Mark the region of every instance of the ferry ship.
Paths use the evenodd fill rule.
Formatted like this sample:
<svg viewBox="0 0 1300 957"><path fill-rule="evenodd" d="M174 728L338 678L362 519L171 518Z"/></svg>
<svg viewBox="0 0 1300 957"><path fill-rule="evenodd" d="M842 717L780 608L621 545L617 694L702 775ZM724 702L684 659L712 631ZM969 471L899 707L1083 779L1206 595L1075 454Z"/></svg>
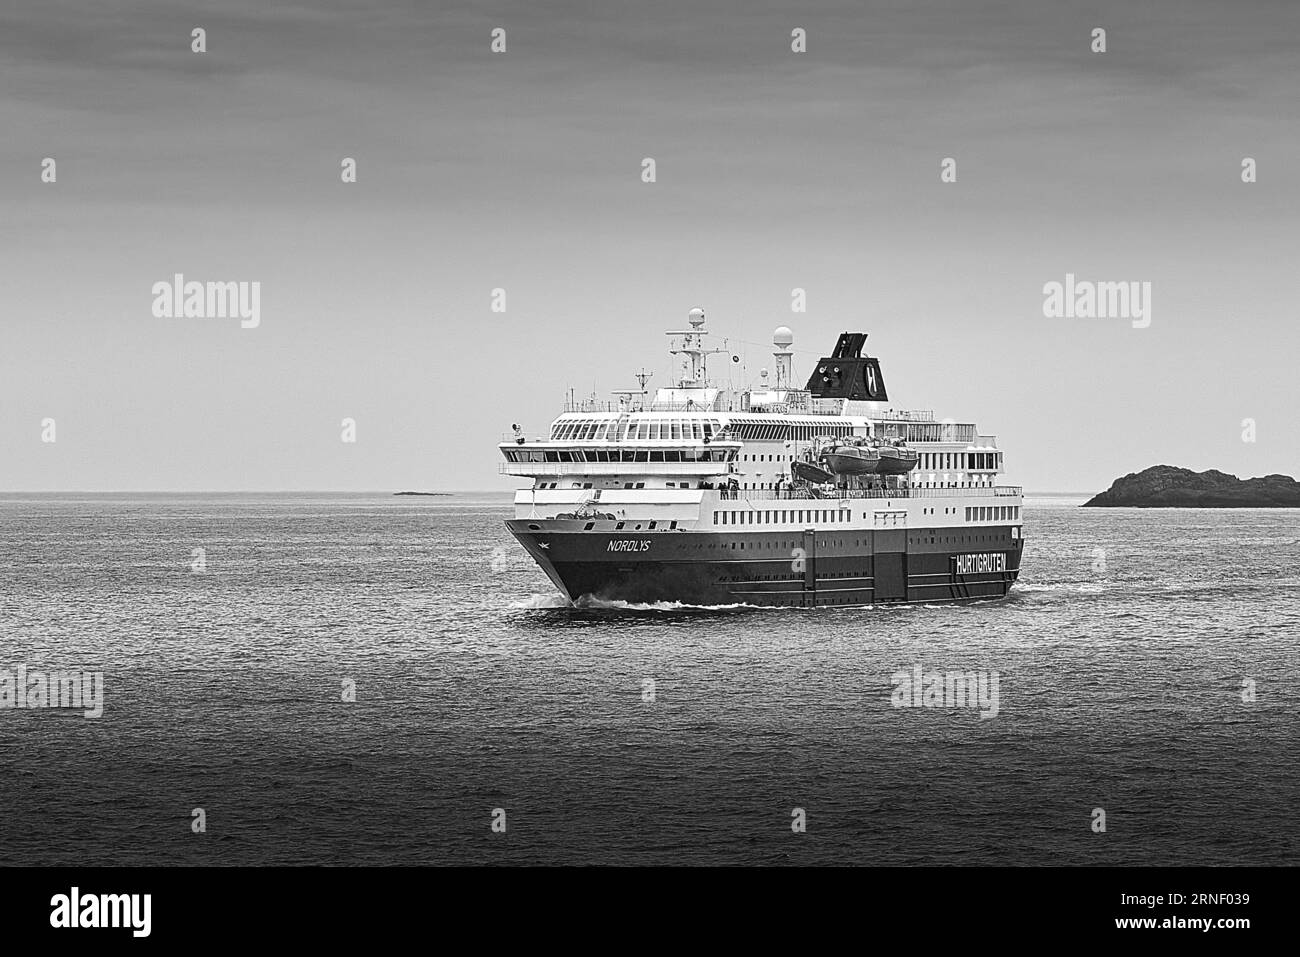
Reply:
<svg viewBox="0 0 1300 957"><path fill-rule="evenodd" d="M677 602L685 604L819 607L954 603L1005 598L1018 575L1023 547L1022 489L997 483L1005 462L994 436L928 411L895 409L889 401L879 359L862 354L867 334L846 331L800 389L794 381L792 331L783 325L773 333L774 381L763 368L758 386L735 390L710 381L707 358L730 350L711 345L702 308L689 312L688 329L667 332L681 377L651 394L646 388L618 391L610 401L570 400L545 437L528 439L516 424L513 438L501 443L503 473L532 479L532 486L518 489L509 530L569 601Z"/></svg>

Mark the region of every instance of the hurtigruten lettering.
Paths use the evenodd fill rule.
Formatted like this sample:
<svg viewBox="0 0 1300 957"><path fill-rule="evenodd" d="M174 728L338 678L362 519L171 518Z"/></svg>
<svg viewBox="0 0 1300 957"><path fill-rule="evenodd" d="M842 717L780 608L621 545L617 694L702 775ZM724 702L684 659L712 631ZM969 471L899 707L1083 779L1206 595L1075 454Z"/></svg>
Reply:
<svg viewBox="0 0 1300 957"><path fill-rule="evenodd" d="M1006 553L978 553L976 554L960 554L956 556L956 574L961 575L1001 572L1006 571Z"/></svg>

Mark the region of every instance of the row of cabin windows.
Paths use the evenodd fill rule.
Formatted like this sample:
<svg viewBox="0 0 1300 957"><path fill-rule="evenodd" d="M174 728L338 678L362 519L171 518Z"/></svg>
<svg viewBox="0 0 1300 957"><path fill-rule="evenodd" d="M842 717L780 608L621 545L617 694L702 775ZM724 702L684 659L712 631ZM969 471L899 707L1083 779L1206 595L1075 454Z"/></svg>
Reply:
<svg viewBox="0 0 1300 957"><path fill-rule="evenodd" d="M664 482L664 488L675 488L688 489L692 488L692 484L686 480L681 482ZM622 488L626 490L637 489L643 489L647 486L645 482L624 482ZM575 489L593 489L593 482L572 482L568 487ZM541 490L557 488L557 482L537 482L533 488ZM604 482L601 488L617 489L617 482ZM696 487L703 489L711 486L707 483L700 482Z"/></svg>
<svg viewBox="0 0 1300 957"><path fill-rule="evenodd" d="M966 507L965 512L965 521L1018 521L1020 517L1020 506L980 506L978 507Z"/></svg>
<svg viewBox="0 0 1300 957"><path fill-rule="evenodd" d="M601 420L560 420L553 425L551 439L555 441L570 441L603 440L612 441L658 440L703 441L712 438L720 429L719 422L707 420L628 420L621 435L618 418Z"/></svg>
<svg viewBox="0 0 1300 957"><path fill-rule="evenodd" d="M732 420L729 425L730 432L740 441L769 441L810 440L825 436L848 437L859 433L860 427L848 422L775 423L739 421ZM914 423L876 423L875 434L883 437L894 438L902 437L909 442L956 442L969 443L975 441L975 425L969 424Z"/></svg>
<svg viewBox="0 0 1300 957"><path fill-rule="evenodd" d="M795 510L713 511L713 525L744 525L786 523L829 523L849 521L851 517L849 510ZM981 506L965 508L965 521L1018 521L1020 517L1020 506ZM874 512L874 525L896 525L905 522L904 512ZM867 519L869 513L863 511L862 518Z"/></svg>
<svg viewBox="0 0 1300 957"><path fill-rule="evenodd" d="M961 545L988 544L1005 544L1006 538L1004 534L941 536L934 534L932 529L908 538L909 544L938 544ZM1015 537L1014 533L1011 537Z"/></svg>
<svg viewBox="0 0 1300 957"><path fill-rule="evenodd" d="M735 460L735 450L717 449L651 450L610 449L540 450L527 450L515 449L504 452L508 461L517 462L724 462Z"/></svg>
<svg viewBox="0 0 1300 957"><path fill-rule="evenodd" d="M789 523L832 523L849 521L851 517L850 511L846 509L837 509L833 510L821 509L815 510L807 509L801 510L713 511L713 525L743 525Z"/></svg>
<svg viewBox="0 0 1300 957"><path fill-rule="evenodd" d="M619 418L589 419L561 419L553 424L551 440L600 440L617 441L639 439L678 440L700 440L721 431L720 420L684 419L647 419L625 420L625 435L619 434ZM742 422L730 424L730 432L741 441L811 440L823 436L847 437L856 433L853 423L822 422L799 424L784 422ZM972 442L976 434L973 424L954 425L902 423L876 427L891 437L901 435L909 442Z"/></svg>
<svg viewBox="0 0 1300 957"><path fill-rule="evenodd" d="M696 550L718 548L736 550L783 550L803 547L805 543L801 540L788 541L784 540L760 540L747 543L743 541L704 544L700 543L695 546ZM819 547L843 547L847 545L849 539L837 539L822 538L815 541ZM864 547L870 544L870 540L862 539L853 539L853 547ZM828 574L819 577L833 577ZM847 574L841 577L853 577Z"/></svg>
<svg viewBox="0 0 1300 957"><path fill-rule="evenodd" d="M919 454L918 471L995 471L1001 468L1001 453L931 452L923 452Z"/></svg>
<svg viewBox="0 0 1300 957"><path fill-rule="evenodd" d="M831 423L799 424L731 421L728 428L732 436L741 441L771 441L810 440L824 436L848 437L855 434L855 426L851 423Z"/></svg>
<svg viewBox="0 0 1300 957"><path fill-rule="evenodd" d="M766 550L785 551L803 547L804 541L797 540L771 540L695 543L695 551L722 549L759 551ZM908 537L909 544L945 544L969 546L975 544L1005 544L1005 537L999 534L938 536L932 530ZM863 568L856 573L852 571L825 572L817 574L818 579L864 577L869 569ZM849 538L822 538L817 540L817 546L843 549L849 545ZM851 541L854 548L871 547L871 539L856 538ZM616 524L616 530L623 530L633 523L625 521ZM760 578L732 577L718 580L764 580ZM590 522L583 527L587 530L592 530L596 523ZM657 524L651 520L648 525L648 529L654 530ZM644 523L637 523L634 530L641 530ZM783 576L777 575L768 580L781 580ZM802 572L789 577L802 578ZM678 526L674 520L670 527L674 529ZM824 556L841 558L845 556Z"/></svg>

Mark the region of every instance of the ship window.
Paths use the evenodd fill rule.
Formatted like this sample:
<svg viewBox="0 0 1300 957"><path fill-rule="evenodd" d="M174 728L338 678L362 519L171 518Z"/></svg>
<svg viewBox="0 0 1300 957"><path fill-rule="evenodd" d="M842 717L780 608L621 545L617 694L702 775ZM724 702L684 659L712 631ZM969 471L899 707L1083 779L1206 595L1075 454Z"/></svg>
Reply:
<svg viewBox="0 0 1300 957"><path fill-rule="evenodd" d="M649 461L654 462L664 462L664 453L661 451L651 451L649 454Z"/></svg>
<svg viewBox="0 0 1300 957"><path fill-rule="evenodd" d="M642 489L646 486L644 482L638 482L635 486L636 489Z"/></svg>
<svg viewBox="0 0 1300 957"><path fill-rule="evenodd" d="M650 521L648 525L648 530L654 530L656 527L656 521Z"/></svg>
<svg viewBox="0 0 1300 957"><path fill-rule="evenodd" d="M648 461L648 452L643 450L635 452L635 462L644 462Z"/></svg>
<svg viewBox="0 0 1300 957"><path fill-rule="evenodd" d="M670 530L673 530L677 528L677 522L678 521L674 520L670 522Z"/></svg>
<svg viewBox="0 0 1300 957"><path fill-rule="evenodd" d="M713 524L718 526L719 522L719 512L715 511L713 513Z"/></svg>

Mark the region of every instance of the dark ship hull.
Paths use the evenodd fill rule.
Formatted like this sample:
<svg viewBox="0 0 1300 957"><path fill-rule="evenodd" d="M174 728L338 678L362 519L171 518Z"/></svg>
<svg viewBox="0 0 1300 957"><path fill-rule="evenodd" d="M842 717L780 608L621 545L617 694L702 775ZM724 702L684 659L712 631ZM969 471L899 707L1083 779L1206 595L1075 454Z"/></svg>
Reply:
<svg viewBox="0 0 1300 957"><path fill-rule="evenodd" d="M1013 526L953 527L921 531L844 529L829 531L700 532L668 530L629 533L583 529L583 522L516 519L506 525L560 590L575 603L587 599L636 603L671 602L705 605L741 604L803 607L957 603L1004 598L1019 574L1023 540L1013 536Z"/></svg>

